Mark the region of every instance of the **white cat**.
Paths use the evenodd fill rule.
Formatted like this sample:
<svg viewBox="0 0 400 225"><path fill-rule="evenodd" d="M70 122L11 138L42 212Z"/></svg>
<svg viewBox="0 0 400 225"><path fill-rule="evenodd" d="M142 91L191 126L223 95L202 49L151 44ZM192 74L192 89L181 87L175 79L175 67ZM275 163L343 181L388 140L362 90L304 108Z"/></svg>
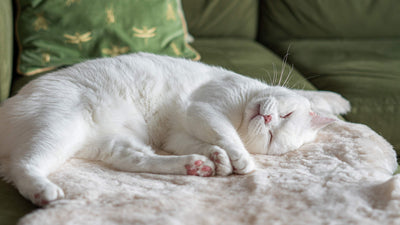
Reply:
<svg viewBox="0 0 400 225"><path fill-rule="evenodd" d="M143 53L92 60L50 73L35 80L27 85L15 96L5 101L0 110L0 157L9 157L10 164L6 169L6 175L16 186L21 194L36 204L43 205L64 197L63 191L46 177L72 156L103 161L115 168L124 171L169 174L183 174L203 176L238 174L247 174L256 168L248 153L267 154L280 154L293 150L314 139L318 129L335 120L318 114L345 114L350 108L349 102L337 94L329 92L291 90L277 86L271 86L224 69L188 60ZM176 155L156 155L153 149L161 149Z"/></svg>

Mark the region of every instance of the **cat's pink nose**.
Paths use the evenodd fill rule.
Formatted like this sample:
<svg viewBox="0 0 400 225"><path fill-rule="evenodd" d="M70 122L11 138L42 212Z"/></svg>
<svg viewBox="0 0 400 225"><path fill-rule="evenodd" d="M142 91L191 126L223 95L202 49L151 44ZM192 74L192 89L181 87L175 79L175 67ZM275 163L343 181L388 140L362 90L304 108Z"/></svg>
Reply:
<svg viewBox="0 0 400 225"><path fill-rule="evenodd" d="M270 115L263 115L265 122L266 123L268 123L272 120L272 116Z"/></svg>

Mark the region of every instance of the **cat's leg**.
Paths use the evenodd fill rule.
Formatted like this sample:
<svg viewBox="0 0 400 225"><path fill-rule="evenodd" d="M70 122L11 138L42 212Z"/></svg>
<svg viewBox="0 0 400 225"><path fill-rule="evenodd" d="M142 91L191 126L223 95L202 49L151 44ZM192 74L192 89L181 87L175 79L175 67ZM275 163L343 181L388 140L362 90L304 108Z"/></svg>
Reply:
<svg viewBox="0 0 400 225"><path fill-rule="evenodd" d="M173 130L170 136L168 137L163 150L178 155L196 154L200 154L208 157L214 162L215 168L215 174L221 176L226 176L232 174L233 170L229 157L225 150L221 149L219 146L210 144L202 141L192 136L181 130Z"/></svg>
<svg viewBox="0 0 400 225"><path fill-rule="evenodd" d="M213 108L213 106L207 103L199 102L194 102L188 107L184 123L185 130L192 136L205 143L218 146L226 152L230 159L234 172L238 174L246 174L251 172L255 169L255 165L232 123L227 116Z"/></svg>
<svg viewBox="0 0 400 225"><path fill-rule="evenodd" d="M7 168L7 178L11 180L23 196L29 199L36 205L45 205L50 202L64 197L63 190L46 177L53 172L68 159L79 149L83 142L86 134L86 130L85 123L78 119L46 118L47 121L39 119L35 119L23 129L29 129L19 134L20 142L16 143L10 155L10 162Z"/></svg>
<svg viewBox="0 0 400 225"><path fill-rule="evenodd" d="M305 97L309 100L311 104L311 108L316 112L324 114L332 114L334 115L345 114L350 111L351 107L349 101L344 98L340 95L336 93L327 91L319 91L297 90L293 90L298 94Z"/></svg>
<svg viewBox="0 0 400 225"><path fill-rule="evenodd" d="M164 174L188 175L205 176L213 176L215 169L213 162L205 156L196 154L178 156L166 155L159 155L155 154L152 148L133 137L115 136L110 136L104 139L94 148L88 149L81 152L76 156L80 157L102 161L114 168L122 171L133 172L142 172Z"/></svg>

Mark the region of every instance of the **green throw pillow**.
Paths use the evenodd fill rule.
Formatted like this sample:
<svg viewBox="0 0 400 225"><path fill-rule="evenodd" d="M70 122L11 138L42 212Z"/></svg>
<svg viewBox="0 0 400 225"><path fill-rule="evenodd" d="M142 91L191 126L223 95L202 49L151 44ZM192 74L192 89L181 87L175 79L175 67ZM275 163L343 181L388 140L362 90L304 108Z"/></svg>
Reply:
<svg viewBox="0 0 400 225"><path fill-rule="evenodd" d="M140 51L189 58L195 60L200 58L199 54L186 43L185 39L188 34L181 6L180 0L98 0L94 1L82 0L18 0L18 14L16 24L16 28L18 43L20 49L17 67L18 72L25 75L31 75L51 70L61 66L69 65L93 58L111 56Z"/></svg>

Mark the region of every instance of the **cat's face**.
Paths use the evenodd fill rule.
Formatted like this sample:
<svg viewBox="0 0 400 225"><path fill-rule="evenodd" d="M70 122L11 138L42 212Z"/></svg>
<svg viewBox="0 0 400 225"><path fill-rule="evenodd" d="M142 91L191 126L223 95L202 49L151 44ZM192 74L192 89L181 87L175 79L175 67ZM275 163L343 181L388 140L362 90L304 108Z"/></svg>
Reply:
<svg viewBox="0 0 400 225"><path fill-rule="evenodd" d="M309 100L286 88L280 87L272 87L262 91L247 104L244 115L242 127L239 131L245 144L247 149L250 153L261 154L282 154L298 148L302 145L315 139L317 131L334 120L329 118L322 117L313 112Z"/></svg>

